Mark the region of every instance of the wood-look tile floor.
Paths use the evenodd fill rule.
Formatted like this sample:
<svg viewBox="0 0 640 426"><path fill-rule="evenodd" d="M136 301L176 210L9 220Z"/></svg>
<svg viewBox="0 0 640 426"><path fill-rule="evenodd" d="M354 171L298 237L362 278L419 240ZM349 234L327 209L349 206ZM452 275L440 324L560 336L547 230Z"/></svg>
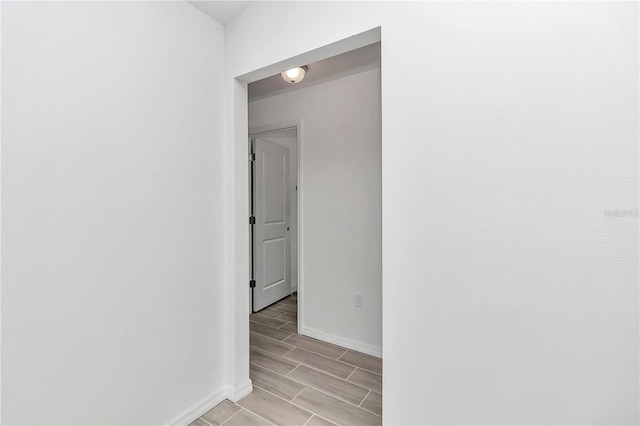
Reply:
<svg viewBox="0 0 640 426"><path fill-rule="evenodd" d="M235 404L225 400L191 424L195 426L235 425L239 426L260 425L302 425L311 426L334 425L382 425L382 359L373 357L297 334L297 293L290 296L261 311L250 316L250 375L255 390Z"/></svg>

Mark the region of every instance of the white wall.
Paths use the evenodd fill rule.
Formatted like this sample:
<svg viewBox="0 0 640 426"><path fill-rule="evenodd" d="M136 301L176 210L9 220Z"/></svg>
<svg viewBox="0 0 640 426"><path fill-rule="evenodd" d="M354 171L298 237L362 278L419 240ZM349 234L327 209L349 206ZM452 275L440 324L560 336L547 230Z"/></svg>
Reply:
<svg viewBox="0 0 640 426"><path fill-rule="evenodd" d="M302 334L316 337L379 356L382 348L381 263L381 188L380 68L248 103L250 128L278 123L301 120L301 170L300 191L302 195L301 224L303 258L300 330ZM364 308L354 307L354 292L364 294Z"/></svg>
<svg viewBox="0 0 640 426"><path fill-rule="evenodd" d="M223 27L185 2L2 2L2 231L2 424L162 424L174 419L197 403L207 404L224 395L227 378L225 328L223 173L224 38Z"/></svg>
<svg viewBox="0 0 640 426"><path fill-rule="evenodd" d="M246 315L238 301L246 304L244 279L246 203L241 194L246 186L246 92L233 78L270 65L304 53L377 26L382 26L382 79L384 420L388 424L638 424L638 218L606 216L605 209L638 209L638 3L626 2L476 2L372 3L329 2L271 3L255 2L226 27L228 119L229 200L235 208L229 220L230 274L237 281L234 332L237 360L233 377L243 380L247 336Z"/></svg>

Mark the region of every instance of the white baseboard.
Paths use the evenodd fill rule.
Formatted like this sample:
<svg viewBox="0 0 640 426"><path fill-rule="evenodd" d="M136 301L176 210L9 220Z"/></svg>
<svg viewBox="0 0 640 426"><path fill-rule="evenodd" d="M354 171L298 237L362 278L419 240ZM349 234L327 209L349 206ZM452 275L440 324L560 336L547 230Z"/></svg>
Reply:
<svg viewBox="0 0 640 426"><path fill-rule="evenodd" d="M311 328L300 325L300 334L330 343L349 349L380 358L382 358L382 348L335 335Z"/></svg>
<svg viewBox="0 0 640 426"><path fill-rule="evenodd" d="M226 399L236 402L251 392L253 388L250 378L248 381L234 390L227 385L201 400L167 423L167 425L188 425L217 405Z"/></svg>
<svg viewBox="0 0 640 426"><path fill-rule="evenodd" d="M169 425L188 425L224 400L228 398L231 393L229 386L224 386L224 387L206 397L183 412L167 423Z"/></svg>
<svg viewBox="0 0 640 426"><path fill-rule="evenodd" d="M229 396L228 395L228 399L235 403L241 399L245 396L252 392L253 389L252 382L250 379L242 385L236 388L235 391L231 392Z"/></svg>

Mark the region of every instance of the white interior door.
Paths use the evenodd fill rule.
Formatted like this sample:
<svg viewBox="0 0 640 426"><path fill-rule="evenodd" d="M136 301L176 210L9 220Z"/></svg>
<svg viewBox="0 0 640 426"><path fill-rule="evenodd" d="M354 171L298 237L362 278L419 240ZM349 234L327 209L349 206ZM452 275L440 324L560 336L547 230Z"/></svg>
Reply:
<svg viewBox="0 0 640 426"><path fill-rule="evenodd" d="M288 232L290 211L289 200L289 149L261 139L253 139L254 156L252 187L254 224L252 225L253 247L253 278L255 282L253 289L253 310L258 311L291 294L291 273L290 242Z"/></svg>

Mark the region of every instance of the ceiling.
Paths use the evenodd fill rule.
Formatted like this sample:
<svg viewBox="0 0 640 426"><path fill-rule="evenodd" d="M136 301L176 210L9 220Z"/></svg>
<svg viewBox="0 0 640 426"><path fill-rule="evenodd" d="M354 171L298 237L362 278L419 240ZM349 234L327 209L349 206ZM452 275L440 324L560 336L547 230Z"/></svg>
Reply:
<svg viewBox="0 0 640 426"><path fill-rule="evenodd" d="M219 22L224 26L240 13L251 1L191 1L187 0L187 2L191 4Z"/></svg>
<svg viewBox="0 0 640 426"><path fill-rule="evenodd" d="M248 84L248 93L249 101L252 101L279 94L307 87L360 72L380 67L381 58L380 47L380 43L373 44L357 49L317 62L309 64L300 64L300 66L305 65L309 66L304 79L301 83L292 84L285 82L279 74Z"/></svg>

